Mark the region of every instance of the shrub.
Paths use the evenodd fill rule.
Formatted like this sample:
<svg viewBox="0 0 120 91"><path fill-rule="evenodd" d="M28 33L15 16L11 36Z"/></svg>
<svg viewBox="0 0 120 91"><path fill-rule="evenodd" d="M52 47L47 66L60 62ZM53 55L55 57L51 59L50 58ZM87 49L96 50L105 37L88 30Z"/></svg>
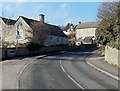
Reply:
<svg viewBox="0 0 120 91"><path fill-rule="evenodd" d="M22 45L22 43L18 43L18 45L16 46L21 47L26 47L27 45L27 43L23 43Z"/></svg>
<svg viewBox="0 0 120 91"><path fill-rule="evenodd" d="M100 56L105 56L105 47L106 46L102 45L100 47Z"/></svg>
<svg viewBox="0 0 120 91"><path fill-rule="evenodd" d="M101 21L96 30L95 36L96 34L97 43L107 46L105 45L108 45L112 47L120 50L120 2L103 2L102 6L99 8L98 13L98 18L102 20Z"/></svg>
<svg viewBox="0 0 120 91"><path fill-rule="evenodd" d="M37 43L33 42L28 42L26 45L26 49L27 47L29 51L37 51L42 47L45 45L41 45Z"/></svg>

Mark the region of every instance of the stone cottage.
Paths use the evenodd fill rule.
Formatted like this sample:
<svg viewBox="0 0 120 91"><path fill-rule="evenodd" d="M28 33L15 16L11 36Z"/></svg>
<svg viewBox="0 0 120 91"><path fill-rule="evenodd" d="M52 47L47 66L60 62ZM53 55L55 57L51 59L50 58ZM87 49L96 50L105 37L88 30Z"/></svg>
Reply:
<svg viewBox="0 0 120 91"><path fill-rule="evenodd" d="M82 43L87 44L91 44L95 38L95 32L97 27L99 23L99 21L95 21L97 22L83 22L85 23L78 22L80 23L76 25L76 30L75 28L76 34L76 45L80 45Z"/></svg>
<svg viewBox="0 0 120 91"><path fill-rule="evenodd" d="M51 46L59 45L62 44L66 44L68 43L68 39L66 35L63 32L58 26L48 24L44 22L44 15L42 14L40 15L40 19L39 21L24 17L25 16L18 16L20 17L16 20L9 19L2 17L0 17L0 26L2 26L1 31L0 29L1 37L1 38L4 44L5 43L9 45L6 47L15 47L18 43L22 43L20 44L28 42L30 40L27 38L32 38L34 30L33 29L31 25L32 23L43 22L41 23L46 24L49 29L49 33L50 31L49 35L45 35L47 36L46 40L44 40L44 45Z"/></svg>
<svg viewBox="0 0 120 91"><path fill-rule="evenodd" d="M9 42L10 45L14 44L12 43L16 41L14 41L15 39L15 35L14 37L15 29L14 25L16 21L11 19L3 18L5 17L0 17L0 24L1 28L0 32L1 36L0 39L2 43L1 44L3 43L4 44L8 45ZM2 47L2 46L1 45L1 47Z"/></svg>
<svg viewBox="0 0 120 91"><path fill-rule="evenodd" d="M72 24L68 23L66 26L62 26L60 27L63 31L68 37L69 45L74 45L75 43L75 26Z"/></svg>

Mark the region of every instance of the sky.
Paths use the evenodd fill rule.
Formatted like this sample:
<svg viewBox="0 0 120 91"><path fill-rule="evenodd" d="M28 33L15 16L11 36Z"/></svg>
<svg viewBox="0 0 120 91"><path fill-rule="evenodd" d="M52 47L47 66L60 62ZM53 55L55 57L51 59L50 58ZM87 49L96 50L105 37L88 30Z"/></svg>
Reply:
<svg viewBox="0 0 120 91"><path fill-rule="evenodd" d="M0 17L1 16L12 19L16 19L20 16L24 16L32 19L39 20L39 14L44 14L45 16L45 22L50 24L59 25L67 25L65 24L70 23L77 24L79 22L89 22L98 20L97 15L98 8L100 7L101 3L99 2L3 2L1 3L0 4L0 9L3 11L0 13Z"/></svg>

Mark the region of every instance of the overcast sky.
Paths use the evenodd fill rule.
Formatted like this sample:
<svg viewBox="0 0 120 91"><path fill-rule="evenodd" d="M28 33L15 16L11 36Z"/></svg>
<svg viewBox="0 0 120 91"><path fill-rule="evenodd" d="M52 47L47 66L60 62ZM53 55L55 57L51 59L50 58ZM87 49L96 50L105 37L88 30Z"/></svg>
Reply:
<svg viewBox="0 0 120 91"><path fill-rule="evenodd" d="M19 16L23 16L38 20L39 18L39 14L44 14L45 16L45 21L48 23L58 25L67 25L65 24L70 23L77 24L79 22L85 22L96 21L97 19L96 14L97 16L97 11L100 6L101 3L99 2L2 2L2 5L0 5L1 10L2 8L2 13L1 11L0 16L2 16L13 19L17 19Z"/></svg>

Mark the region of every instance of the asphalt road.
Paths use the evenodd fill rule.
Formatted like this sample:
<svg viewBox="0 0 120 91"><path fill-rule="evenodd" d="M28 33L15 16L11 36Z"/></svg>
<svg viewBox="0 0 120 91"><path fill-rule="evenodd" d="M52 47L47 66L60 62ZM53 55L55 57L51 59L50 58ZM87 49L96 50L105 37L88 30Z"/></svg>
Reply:
<svg viewBox="0 0 120 91"><path fill-rule="evenodd" d="M97 56L95 51L91 53L92 50L87 50L81 51L77 50L79 51L73 51L67 52L63 54L54 55L46 57L42 59L37 60L33 62L28 66L26 68L22 74L20 78L20 84L19 88L22 89L118 89L118 81L96 70L88 65L85 60L90 55Z"/></svg>

